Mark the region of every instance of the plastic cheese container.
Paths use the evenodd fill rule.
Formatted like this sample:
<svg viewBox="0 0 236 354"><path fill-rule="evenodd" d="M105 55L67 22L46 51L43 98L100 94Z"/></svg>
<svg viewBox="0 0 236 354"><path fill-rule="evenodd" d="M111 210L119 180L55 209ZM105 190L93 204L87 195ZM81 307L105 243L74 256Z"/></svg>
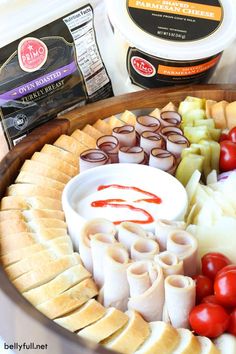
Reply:
<svg viewBox="0 0 236 354"><path fill-rule="evenodd" d="M123 87L116 87L116 94L140 89L182 84L201 83L209 80L221 58L223 51L236 37L236 0L194 0L184 1L150 0L145 1L131 0L107 0L108 15L115 34L117 68L125 83Z"/></svg>

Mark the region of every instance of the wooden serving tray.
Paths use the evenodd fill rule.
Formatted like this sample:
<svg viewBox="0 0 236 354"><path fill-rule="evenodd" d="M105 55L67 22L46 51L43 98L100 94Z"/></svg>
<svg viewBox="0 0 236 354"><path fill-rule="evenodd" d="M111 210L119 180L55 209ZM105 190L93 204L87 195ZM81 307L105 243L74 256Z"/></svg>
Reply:
<svg viewBox="0 0 236 354"><path fill-rule="evenodd" d="M124 112L126 110L132 110L148 108L162 107L171 101L176 105L187 96L193 96L221 101L221 100L232 101L236 101L236 85L187 85L185 86L147 90L123 95L100 101L83 107L77 108L43 125L36 129L13 149L6 156L0 163L0 198L2 198L5 192L7 186L13 182L18 172L24 161L32 156L34 152L39 150L47 143L52 143L62 134L70 134L76 129L81 129L87 124L94 124L96 120L106 118L110 116Z"/></svg>

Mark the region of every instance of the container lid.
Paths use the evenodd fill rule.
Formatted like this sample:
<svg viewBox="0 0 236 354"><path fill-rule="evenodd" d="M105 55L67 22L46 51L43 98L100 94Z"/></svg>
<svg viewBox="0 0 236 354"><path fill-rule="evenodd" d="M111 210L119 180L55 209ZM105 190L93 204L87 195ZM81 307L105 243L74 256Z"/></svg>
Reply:
<svg viewBox="0 0 236 354"><path fill-rule="evenodd" d="M146 0L142 1L134 0L106 0L109 16L113 25L121 34L131 46L136 48L151 55L171 60L194 60L206 58L221 52L233 41L236 36L236 4L235 0L208 0L206 5L206 0L187 0L181 1L177 0L173 1L163 0Z"/></svg>

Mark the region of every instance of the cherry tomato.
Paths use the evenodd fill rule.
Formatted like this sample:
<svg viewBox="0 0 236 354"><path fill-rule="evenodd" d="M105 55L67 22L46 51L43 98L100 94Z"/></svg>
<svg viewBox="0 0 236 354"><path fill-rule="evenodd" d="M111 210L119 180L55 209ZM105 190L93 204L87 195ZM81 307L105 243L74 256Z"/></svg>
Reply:
<svg viewBox="0 0 236 354"><path fill-rule="evenodd" d="M236 269L231 269L226 270L224 269L223 268L220 274L218 274L215 280L214 285L214 290L216 297L222 305L227 306L236 306Z"/></svg>
<svg viewBox="0 0 236 354"><path fill-rule="evenodd" d="M228 139L232 141L234 143L236 143L236 127L235 127L231 129L228 134Z"/></svg>
<svg viewBox="0 0 236 354"><path fill-rule="evenodd" d="M236 144L228 140L227 140L220 142L220 148L221 146L220 153L220 171L223 172L230 171L234 169L236 169Z"/></svg>
<svg viewBox="0 0 236 354"><path fill-rule="evenodd" d="M202 304L195 306L190 313L189 317L189 321L192 328L198 335L205 336L212 338L214 338L224 333L228 326L229 320L229 316L223 307L219 305L210 303L202 303Z"/></svg>
<svg viewBox="0 0 236 354"><path fill-rule="evenodd" d="M235 336L236 336L236 308L231 312L229 320L229 325L227 331L231 334Z"/></svg>
<svg viewBox="0 0 236 354"><path fill-rule="evenodd" d="M214 304L221 305L221 304L218 299L217 299L215 295L209 295L202 299L202 303L210 303ZM224 306L225 311L229 314L231 314L232 310L232 308L226 307Z"/></svg>
<svg viewBox="0 0 236 354"><path fill-rule="evenodd" d="M212 252L213 253L208 253L203 256L201 260L202 268L202 273L206 276L211 279L214 279L217 273L224 267L230 264L231 263L229 259L227 257L220 253Z"/></svg>
<svg viewBox="0 0 236 354"><path fill-rule="evenodd" d="M223 268L217 273L216 277L217 277L228 272L230 270L235 270L236 272L236 265L232 264L228 265Z"/></svg>
<svg viewBox="0 0 236 354"><path fill-rule="evenodd" d="M197 303L199 303L203 300L202 299L209 295L213 294L214 290L213 284L212 280L207 277L203 275L198 275L192 278L195 280L196 286L196 297Z"/></svg>
<svg viewBox="0 0 236 354"><path fill-rule="evenodd" d="M229 138L228 134L224 133L222 133L220 137L219 142L226 141L224 140L229 140Z"/></svg>

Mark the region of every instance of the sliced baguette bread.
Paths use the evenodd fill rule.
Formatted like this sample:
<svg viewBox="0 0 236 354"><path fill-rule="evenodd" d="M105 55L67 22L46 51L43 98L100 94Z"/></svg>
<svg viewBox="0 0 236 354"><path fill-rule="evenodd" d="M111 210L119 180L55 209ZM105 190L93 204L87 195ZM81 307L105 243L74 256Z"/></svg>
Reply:
<svg viewBox="0 0 236 354"><path fill-rule="evenodd" d="M57 323L63 327L73 332L77 331L97 321L102 317L105 315L106 309L106 308L102 306L99 302L93 299L92 299L68 315L54 320Z"/></svg>
<svg viewBox="0 0 236 354"><path fill-rule="evenodd" d="M105 314L102 318L91 325L78 332L79 336L92 341L98 343L102 341L113 334L117 331L127 323L129 318L126 314L114 308L111 307L107 309Z"/></svg>
<svg viewBox="0 0 236 354"><path fill-rule="evenodd" d="M164 322L157 321L155 322L150 322L149 324L151 332L150 336L147 339L144 343L135 353L140 354L145 354L162 353L169 354L174 353L175 348L179 345L180 337L176 329L175 329L170 325Z"/></svg>
<svg viewBox="0 0 236 354"><path fill-rule="evenodd" d="M133 113L127 110L121 115L120 120L121 120L126 124L130 125L135 126L136 122L136 115Z"/></svg>
<svg viewBox="0 0 236 354"><path fill-rule="evenodd" d="M98 130L92 126L88 124L81 130L90 136L97 140L98 139L102 136L103 136L103 133Z"/></svg>
<svg viewBox="0 0 236 354"><path fill-rule="evenodd" d="M73 177L78 174L79 170L78 166L74 167L76 166L70 164L62 159L56 157L52 155L49 155L43 152L35 152L31 158L31 160L36 161L37 161L48 166L52 168L55 168L59 170L63 173L69 176L69 177Z"/></svg>
<svg viewBox="0 0 236 354"><path fill-rule="evenodd" d="M180 341L178 346L173 352L173 354L190 354L188 353L195 354L201 354L201 347L199 342L197 339L190 330L182 328L178 329L177 330L177 331L180 337Z"/></svg>
<svg viewBox="0 0 236 354"><path fill-rule="evenodd" d="M98 294L98 290L95 283L92 279L88 278L61 294L47 301L42 303L35 307L50 319L55 319L73 311L78 308L85 303L90 299L94 297Z"/></svg>
<svg viewBox="0 0 236 354"><path fill-rule="evenodd" d="M91 275L80 263L66 270L58 275L50 281L34 289L28 291L22 294L35 306L36 306L49 300L53 298L66 291L77 284L86 279L91 277Z"/></svg>
<svg viewBox="0 0 236 354"><path fill-rule="evenodd" d="M221 354L235 354L236 352L236 337L230 334L224 333L214 340L214 343L217 348Z"/></svg>
<svg viewBox="0 0 236 354"><path fill-rule="evenodd" d="M33 270L19 277L12 283L17 287L20 292L25 292L31 289L35 288L48 282L67 269L77 264L81 264L81 261L78 253L73 253L73 254L62 257L58 260L46 264L42 264L41 268L37 269L38 270Z"/></svg>
<svg viewBox="0 0 236 354"><path fill-rule="evenodd" d="M74 156L78 158L83 151L86 150L86 149L85 145L84 145L74 138L74 137L66 135L61 135L54 143L54 145L74 154Z"/></svg>
<svg viewBox="0 0 236 354"><path fill-rule="evenodd" d="M83 131L82 131L78 129L76 130L75 130L71 136L83 145L84 145L84 150L88 149L89 148L96 148L96 139L95 139Z"/></svg>
<svg viewBox="0 0 236 354"><path fill-rule="evenodd" d="M200 345L201 349L201 354L220 354L220 352L214 344L209 338L201 336L198 336L196 337Z"/></svg>
<svg viewBox="0 0 236 354"><path fill-rule="evenodd" d="M37 174L37 170L36 169L35 173L30 173L25 171L21 171L17 177L15 181L15 183L27 183L40 186L44 186L46 188L53 188L59 191L63 191L64 187L65 187L65 183L60 182L56 180L43 176Z"/></svg>
<svg viewBox="0 0 236 354"><path fill-rule="evenodd" d="M128 316L129 316L129 320L127 324L114 334L101 343L108 348L123 354L131 354L135 352L145 341L150 335L150 331L149 324L135 311L131 311L127 312Z"/></svg>
<svg viewBox="0 0 236 354"><path fill-rule="evenodd" d="M115 116L111 116L108 120L107 122L111 128L112 129L116 127L119 127L124 126L124 122L123 122Z"/></svg>
<svg viewBox="0 0 236 354"><path fill-rule="evenodd" d="M61 210L62 212L62 207L61 200L55 199L53 199L49 197L39 197L41 196L35 197L13 196L8 196L1 199L1 210L14 210L18 209L23 210L37 209L56 210Z"/></svg>
<svg viewBox="0 0 236 354"><path fill-rule="evenodd" d="M35 196L42 197L47 197L61 201L62 193L62 192L53 188L49 188L49 187L45 188L44 186L40 186L32 184L21 183L19 184L14 184L10 185L7 189L7 196L12 196L33 197L37 197Z"/></svg>
<svg viewBox="0 0 236 354"><path fill-rule="evenodd" d="M54 145L49 144L45 144L43 148L42 147L41 152L46 154L51 155L66 162L71 165L77 168L78 164L78 161L76 157L70 152L64 150Z"/></svg>
<svg viewBox="0 0 236 354"><path fill-rule="evenodd" d="M36 219L48 218L52 219L56 219L64 221L65 220L65 216L63 211L57 210L38 209L32 210L6 210L0 211L0 223L7 220L20 220L26 222L32 221Z"/></svg>
<svg viewBox="0 0 236 354"><path fill-rule="evenodd" d="M104 135L111 135L112 133L112 128L110 127L108 123L107 123L103 120L100 119L96 121L93 125L93 127L100 131Z"/></svg>

